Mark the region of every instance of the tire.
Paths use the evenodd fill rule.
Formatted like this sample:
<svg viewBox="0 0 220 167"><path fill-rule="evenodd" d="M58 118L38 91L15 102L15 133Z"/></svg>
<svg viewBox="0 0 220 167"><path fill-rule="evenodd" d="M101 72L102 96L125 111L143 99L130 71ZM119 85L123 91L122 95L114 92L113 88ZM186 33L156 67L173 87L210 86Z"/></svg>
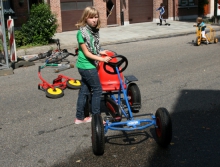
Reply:
<svg viewBox="0 0 220 167"><path fill-rule="evenodd" d="M113 122L120 122L122 118L122 115L121 110L114 100L113 100L109 97L108 96L105 100L105 104L109 111L109 112L113 118Z"/></svg>
<svg viewBox="0 0 220 167"><path fill-rule="evenodd" d="M105 144L104 129L103 120L100 114L96 114L92 116L91 127L92 125L92 143L93 153L96 155L102 155L104 154Z"/></svg>
<svg viewBox="0 0 220 167"><path fill-rule="evenodd" d="M131 109L132 112L134 113L138 113L141 107L141 96L140 91L138 87L135 83L130 83L128 86L127 91L127 95L129 100L128 101L130 105Z"/></svg>
<svg viewBox="0 0 220 167"><path fill-rule="evenodd" d="M215 37L214 39L214 43L218 43L218 38Z"/></svg>
<svg viewBox="0 0 220 167"><path fill-rule="evenodd" d="M47 90L46 88L45 94L46 92L46 97L55 99L58 98L65 96L64 95L64 94L63 90L59 88L55 88L55 90L51 89L53 88L48 88Z"/></svg>
<svg viewBox="0 0 220 167"><path fill-rule="evenodd" d="M66 83L67 87L71 89L79 89L81 86L81 82L78 80L68 80Z"/></svg>
<svg viewBox="0 0 220 167"><path fill-rule="evenodd" d="M39 57L37 56L35 56L31 58L27 61L30 62L31 62L39 60Z"/></svg>
<svg viewBox="0 0 220 167"><path fill-rule="evenodd" d="M156 119L156 124L157 126L155 128L157 140L156 140L158 144L162 147L166 147L170 144L172 137L172 124L171 119L169 113L166 108L158 108L155 115Z"/></svg>
<svg viewBox="0 0 220 167"><path fill-rule="evenodd" d="M196 45L199 46L200 46L201 42L201 38L199 37L197 37L196 40Z"/></svg>
<svg viewBox="0 0 220 167"><path fill-rule="evenodd" d="M68 52L64 52L62 53L57 57L59 58L53 58L47 61L49 62L47 62L48 64L52 63L56 63L60 62L64 59L69 56L69 53ZM55 52L55 54L56 54L56 53Z"/></svg>
<svg viewBox="0 0 220 167"><path fill-rule="evenodd" d="M36 61L36 60L43 59L51 55L52 54L52 50L49 50L48 52L37 54L39 55L28 60L29 62Z"/></svg>

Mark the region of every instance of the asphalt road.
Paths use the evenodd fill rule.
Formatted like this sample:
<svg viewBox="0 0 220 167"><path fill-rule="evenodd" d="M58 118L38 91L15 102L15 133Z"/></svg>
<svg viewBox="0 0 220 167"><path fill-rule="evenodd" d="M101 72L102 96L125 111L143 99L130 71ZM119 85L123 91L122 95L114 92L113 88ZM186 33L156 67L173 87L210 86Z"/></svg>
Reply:
<svg viewBox="0 0 220 167"><path fill-rule="evenodd" d="M219 51L220 43L207 45L194 46L191 40L195 40L195 35L159 39L105 46L104 47L127 57L129 62L128 67L123 75L134 75L140 80L136 82L141 91L142 101L142 106L141 113L155 113L158 107L163 107L167 108L171 115L173 126L173 136L171 144L167 149L163 149L158 146L154 139L155 133L153 127L142 131L124 132L109 131L106 135L105 152L103 156L97 156L93 155L91 147L91 124L75 125L74 123L77 95L79 91L68 89L64 90L64 97L57 99L50 99L45 97L45 93L37 89L37 85L41 82L37 74L38 70L38 66L44 64L41 62L36 62L34 66L26 67L15 69L13 75L1 76L0 84L1 88L0 99L0 167L70 167L85 166L100 167L104 166L125 167L129 166L134 167L138 166L145 167L183 167L188 166L201 167L205 166L216 167L220 165L219 159L220 155L220 129L219 125L220 93L220 65ZM42 70L42 76L51 83L56 78L58 74L53 72L54 68L47 68ZM62 74L79 79L79 75L76 68L61 72ZM73 57L68 57L73 63L77 60ZM219 38L220 33L216 32Z"/></svg>

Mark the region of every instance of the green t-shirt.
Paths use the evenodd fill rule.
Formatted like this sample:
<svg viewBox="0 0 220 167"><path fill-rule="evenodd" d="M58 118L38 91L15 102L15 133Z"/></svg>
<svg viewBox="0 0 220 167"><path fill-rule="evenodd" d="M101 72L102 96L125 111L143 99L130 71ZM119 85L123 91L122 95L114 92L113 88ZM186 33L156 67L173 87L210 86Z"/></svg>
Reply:
<svg viewBox="0 0 220 167"><path fill-rule="evenodd" d="M80 44L85 43L84 38L83 40L82 34L80 30L78 30L77 35L77 40L79 45L78 48L78 58L76 64L77 68L84 69L92 69L96 68L96 66L94 60L91 59L85 56L80 45ZM90 35L91 40L93 40L92 36Z"/></svg>

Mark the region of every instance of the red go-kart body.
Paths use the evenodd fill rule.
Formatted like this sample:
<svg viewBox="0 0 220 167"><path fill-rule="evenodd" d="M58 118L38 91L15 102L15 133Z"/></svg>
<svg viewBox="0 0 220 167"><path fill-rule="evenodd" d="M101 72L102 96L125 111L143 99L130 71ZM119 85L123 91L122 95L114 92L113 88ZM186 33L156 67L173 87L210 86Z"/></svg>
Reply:
<svg viewBox="0 0 220 167"><path fill-rule="evenodd" d="M102 90L105 91L113 91L120 90L120 83L119 79L118 74L110 74L105 71L103 67L104 67L104 62L99 62L97 69L98 69L98 73L102 87ZM106 52L109 57L115 56L115 53L111 51L108 51ZM109 66L106 66L106 68L108 71L112 71L113 73L113 69ZM124 77L122 73L120 73L120 76L123 82L124 83ZM109 61L111 62L117 62L117 59L115 58L111 60ZM124 87L125 88L126 88L126 84L124 84ZM106 55L102 55L100 56L104 56Z"/></svg>

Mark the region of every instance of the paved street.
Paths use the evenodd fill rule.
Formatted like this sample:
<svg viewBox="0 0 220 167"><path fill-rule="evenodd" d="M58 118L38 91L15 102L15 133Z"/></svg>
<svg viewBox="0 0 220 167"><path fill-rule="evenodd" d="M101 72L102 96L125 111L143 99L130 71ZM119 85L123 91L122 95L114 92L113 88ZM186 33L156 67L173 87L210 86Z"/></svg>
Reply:
<svg viewBox="0 0 220 167"><path fill-rule="evenodd" d="M218 112L220 104L219 100L220 96L219 65L219 47L220 43L207 45L202 45L198 47L192 44L192 40L195 40L195 35L187 35L177 37L147 40L129 43L108 45L104 46L107 49L113 50L127 57L129 62L125 75L134 74L139 80L137 83L141 91L142 99L142 105L141 113L155 113L156 109L160 107L165 107L170 111L173 123L173 138L171 144L168 149L162 149L158 147L154 139L155 132L153 128L146 129L146 131L139 131L131 133L109 131L106 136L106 142L105 155L98 157L93 155L91 148L91 130L90 124L76 125L73 122L75 115L76 102L78 91L66 89L62 98L58 99L50 99L45 97L45 93L37 89L37 86L40 81L37 75L38 67L43 62L36 62L35 66L15 69L13 75L1 76L0 113L0 146L1 150L0 155L0 160L2 167L19 167L24 166L33 167L40 166L44 167L107 166L123 166L159 167L194 166L219 166L218 156L220 156L219 147L220 128L218 124L219 116ZM42 71L43 78L50 82L57 77L57 73L53 73L54 68L47 68ZM62 74L76 78L80 78L76 68L62 72ZM68 57L74 63L77 58ZM220 34L218 31L217 33L218 39Z"/></svg>

